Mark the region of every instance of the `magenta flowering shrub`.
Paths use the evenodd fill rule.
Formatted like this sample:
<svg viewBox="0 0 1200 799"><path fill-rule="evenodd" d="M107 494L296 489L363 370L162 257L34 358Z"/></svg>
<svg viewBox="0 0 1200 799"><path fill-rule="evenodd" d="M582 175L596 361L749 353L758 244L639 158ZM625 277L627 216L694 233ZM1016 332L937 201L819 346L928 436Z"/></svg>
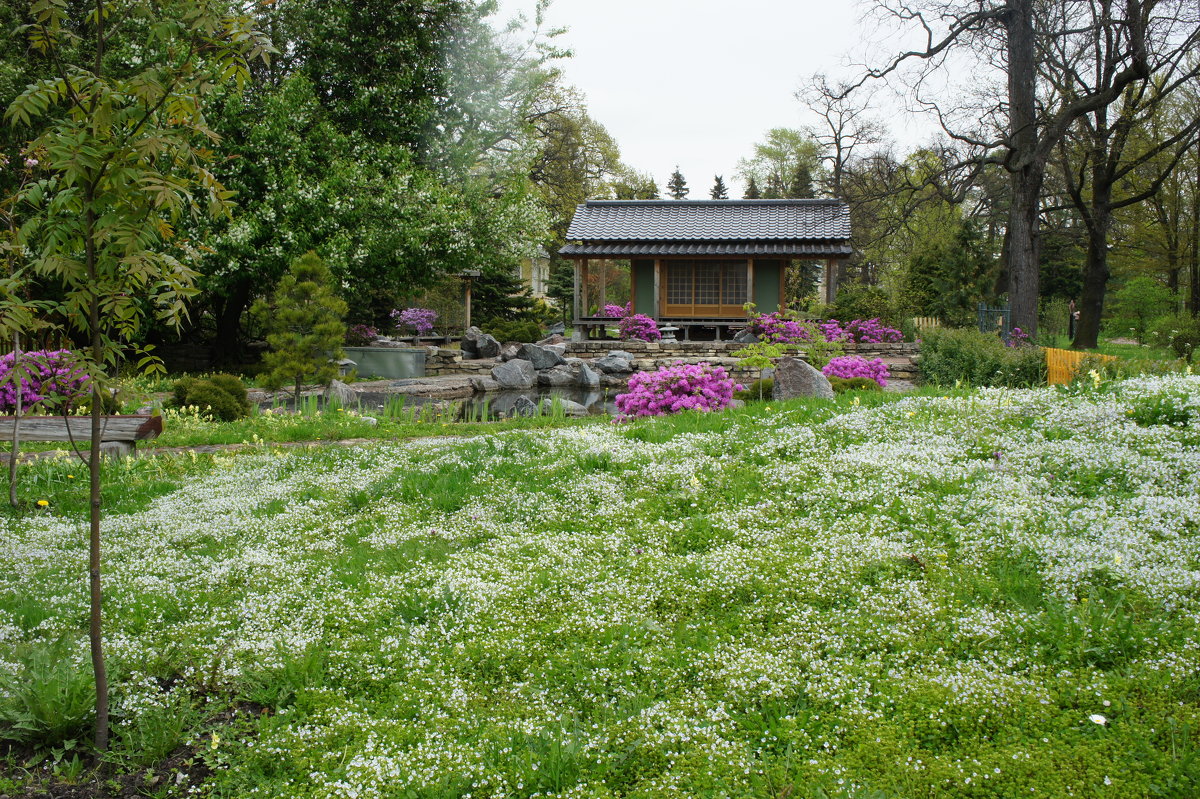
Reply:
<svg viewBox="0 0 1200 799"><path fill-rule="evenodd" d="M1009 336L1006 342L1006 346L1012 348L1024 346L1030 344L1030 335L1019 327L1014 327L1010 332Z"/></svg>
<svg viewBox="0 0 1200 799"><path fill-rule="evenodd" d="M628 303L624 306L613 304L608 304L604 306L601 315L608 318L621 319L632 314L632 303Z"/></svg>
<svg viewBox="0 0 1200 799"><path fill-rule="evenodd" d="M618 328L621 339L626 340L634 339L644 341L656 341L662 338L655 321L651 318L643 314L632 314L621 318Z"/></svg>
<svg viewBox="0 0 1200 799"><path fill-rule="evenodd" d="M899 342L903 340L903 334L897 329L886 326L877 318L865 320L853 320L844 327L847 340L860 343L874 343Z"/></svg>
<svg viewBox="0 0 1200 799"><path fill-rule="evenodd" d="M889 375L887 365L879 358L868 360L860 356L853 355L832 358L821 372L828 377L836 377L846 379L862 377L873 380L881 387L886 386Z"/></svg>
<svg viewBox="0 0 1200 799"><path fill-rule="evenodd" d="M379 334L377 329L372 326L364 324L357 324L348 328L345 335L345 341L348 346L365 346L370 344L375 341Z"/></svg>
<svg viewBox="0 0 1200 799"><path fill-rule="evenodd" d="M629 392L616 396L615 405L624 418L665 415L686 410L712 411L724 409L731 404L734 391L745 390L729 377L724 368L706 363L690 364L677 362L671 366L661 368L654 372L636 372L628 381Z"/></svg>
<svg viewBox="0 0 1200 799"><path fill-rule="evenodd" d="M851 339L849 334L836 319L831 319L817 324L817 328L828 342L844 342Z"/></svg>
<svg viewBox="0 0 1200 799"><path fill-rule="evenodd" d="M14 369L15 353L10 353L0 358L0 411L12 412L16 410L18 383L20 392L22 409L26 409L35 403L42 403L41 407L46 410L56 411L66 409L87 396L90 391L90 379L75 356L68 350L32 351L21 354L20 371L25 373L15 380Z"/></svg>
<svg viewBox="0 0 1200 799"><path fill-rule="evenodd" d="M426 335L432 331L434 323L438 315L436 311L430 309L413 307L402 310L393 310L390 315L396 322L396 327L398 331L406 327L410 327L419 335Z"/></svg>
<svg viewBox="0 0 1200 799"><path fill-rule="evenodd" d="M796 343L810 341L810 333L801 323L781 312L768 313L753 316L750 323L750 329L761 341L772 343Z"/></svg>

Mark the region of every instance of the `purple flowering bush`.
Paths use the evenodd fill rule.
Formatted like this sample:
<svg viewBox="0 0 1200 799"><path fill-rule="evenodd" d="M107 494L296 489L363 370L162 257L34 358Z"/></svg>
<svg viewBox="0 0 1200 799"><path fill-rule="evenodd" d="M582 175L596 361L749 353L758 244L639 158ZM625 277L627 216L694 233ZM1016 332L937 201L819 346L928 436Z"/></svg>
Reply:
<svg viewBox="0 0 1200 799"><path fill-rule="evenodd" d="M632 303L627 303L626 305L608 304L604 306L601 315L608 318L618 319L622 319L632 314Z"/></svg>
<svg viewBox="0 0 1200 799"><path fill-rule="evenodd" d="M627 393L619 394L615 400L616 407L624 419L639 417L665 415L686 410L715 411L728 407L733 399L733 393L744 389L730 378L723 367L711 365L707 363L687 364L677 362L671 366L661 368L656 371L635 373L629 380Z"/></svg>
<svg viewBox="0 0 1200 799"><path fill-rule="evenodd" d="M881 387L886 386L889 375L887 365L879 358L868 360L860 356L853 355L832 358L821 370L828 377L835 377L844 379L865 378L875 381Z"/></svg>
<svg viewBox="0 0 1200 799"><path fill-rule="evenodd" d="M900 330L886 326L877 317L866 320L854 320L847 324L844 329L847 340L860 343L875 343L898 342L903 341L903 335Z"/></svg>
<svg viewBox="0 0 1200 799"><path fill-rule="evenodd" d="M357 324L348 328L345 335L345 341L348 346L366 346L375 341L379 334L377 329L372 326L364 324Z"/></svg>
<svg viewBox="0 0 1200 799"><path fill-rule="evenodd" d="M1009 336L1006 342L1006 346L1012 348L1024 346L1031 344L1030 335L1019 327L1014 327L1010 332Z"/></svg>
<svg viewBox="0 0 1200 799"><path fill-rule="evenodd" d="M433 329L434 322L438 315L435 310L423 308L412 307L402 310L393 310L390 315L396 322L396 327L399 331L405 327L413 328L417 335L428 335Z"/></svg>
<svg viewBox="0 0 1200 799"><path fill-rule="evenodd" d="M90 379L70 350L30 351L21 354L20 370L26 373L14 380L15 353L10 353L0 358L0 411L11 412L16 411L18 382L20 386L21 405L24 410L36 403L42 403L42 408L56 411L71 407L75 403L85 399L90 391Z"/></svg>
<svg viewBox="0 0 1200 799"><path fill-rule="evenodd" d="M656 341L662 338L655 321L651 318L643 314L633 314L622 317L618 326L620 338L624 340L634 339L644 341Z"/></svg>
<svg viewBox="0 0 1200 799"><path fill-rule="evenodd" d="M750 329L761 341L772 343L797 343L809 341L811 337L811 333L802 323L791 317L785 312L775 312L767 314L753 314L750 321Z"/></svg>

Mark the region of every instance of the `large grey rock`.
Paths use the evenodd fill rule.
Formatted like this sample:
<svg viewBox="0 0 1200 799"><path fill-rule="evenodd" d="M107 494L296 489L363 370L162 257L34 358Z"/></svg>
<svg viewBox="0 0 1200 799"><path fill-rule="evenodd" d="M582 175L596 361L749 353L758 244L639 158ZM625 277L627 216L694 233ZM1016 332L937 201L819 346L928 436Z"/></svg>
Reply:
<svg viewBox="0 0 1200 799"><path fill-rule="evenodd" d="M461 343L463 357L469 359L492 358L496 357L500 354L501 348L500 342L489 334L482 332L477 326L470 326L464 333Z"/></svg>
<svg viewBox="0 0 1200 799"><path fill-rule="evenodd" d="M565 333L566 325L562 322L557 322L554 324L547 330L550 335L561 335Z"/></svg>
<svg viewBox="0 0 1200 799"><path fill-rule="evenodd" d="M578 371L577 384L582 387L587 388L599 388L601 381L600 374L595 371L585 364L579 364Z"/></svg>
<svg viewBox="0 0 1200 799"><path fill-rule="evenodd" d="M540 408L543 414L549 414L553 412L556 402L566 416L579 417L589 416L589 413L586 407L573 401L562 398L546 398L541 401Z"/></svg>
<svg viewBox="0 0 1200 799"><path fill-rule="evenodd" d="M519 350L519 346L514 344L503 345L499 355L499 360L504 361L509 361L518 357Z"/></svg>
<svg viewBox="0 0 1200 799"><path fill-rule="evenodd" d="M359 400L359 394L341 381L334 379L325 390L324 395L326 402L336 402L339 406L344 408L357 407Z"/></svg>
<svg viewBox="0 0 1200 799"><path fill-rule="evenodd" d="M613 355L609 355L592 362L591 366L595 369L607 374L628 374L635 370L630 360L618 357Z"/></svg>
<svg viewBox="0 0 1200 799"><path fill-rule="evenodd" d="M601 374L601 383L602 387L624 389L628 388L628 377L623 375L611 374Z"/></svg>
<svg viewBox="0 0 1200 799"><path fill-rule="evenodd" d="M547 337L537 342L536 343L540 346L546 346L560 344L565 344L566 340L560 332L556 333L553 333Z"/></svg>
<svg viewBox="0 0 1200 799"><path fill-rule="evenodd" d="M566 345L565 343L555 343L557 344L541 345L545 349L555 353L565 359Z"/></svg>
<svg viewBox="0 0 1200 799"><path fill-rule="evenodd" d="M535 344L522 344L516 357L532 363L535 369L539 371L552 368L565 362L562 355L552 349L539 346Z"/></svg>
<svg viewBox="0 0 1200 799"><path fill-rule="evenodd" d="M575 370L565 364L536 372L538 385L556 387L577 385L577 374Z"/></svg>
<svg viewBox="0 0 1200 799"><path fill-rule="evenodd" d="M629 352L621 350L613 350L608 353L609 358L610 357L620 358L629 361L635 360L635 356Z"/></svg>
<svg viewBox="0 0 1200 799"><path fill-rule="evenodd" d="M748 328L737 333L732 339L735 343L750 344L757 342L759 338Z"/></svg>
<svg viewBox="0 0 1200 799"><path fill-rule="evenodd" d="M532 388L536 380L536 371L532 363L527 360L516 359L495 365L491 373L493 379L504 389L527 389Z"/></svg>
<svg viewBox="0 0 1200 799"><path fill-rule="evenodd" d="M819 371L804 361L793 357L785 357L778 362L775 369L772 399L777 401L802 397L816 397L826 399L833 399L835 395L828 379Z"/></svg>
<svg viewBox="0 0 1200 799"><path fill-rule="evenodd" d="M503 389L499 382L490 377L484 376L471 376L469 379L472 387L477 392L493 392Z"/></svg>
<svg viewBox="0 0 1200 799"><path fill-rule="evenodd" d="M529 417L537 415L538 411L538 406L529 398L525 396L519 396L513 404L511 414L513 416Z"/></svg>

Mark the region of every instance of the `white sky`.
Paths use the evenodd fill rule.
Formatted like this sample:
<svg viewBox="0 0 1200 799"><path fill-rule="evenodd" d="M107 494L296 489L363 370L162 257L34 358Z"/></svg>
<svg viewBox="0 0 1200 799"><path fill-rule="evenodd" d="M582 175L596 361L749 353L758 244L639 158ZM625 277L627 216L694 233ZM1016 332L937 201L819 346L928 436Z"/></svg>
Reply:
<svg viewBox="0 0 1200 799"><path fill-rule="evenodd" d="M850 57L882 62L893 48L865 45L867 39L880 33L860 20L864 7L854 0L554 0L547 13L545 26L570 28L557 42L575 54L560 64L566 80L585 94L590 115L606 127L618 142L625 163L654 177L665 197L665 184L677 163L690 188L689 199L708 199L714 175L722 174L733 198L741 198L743 188L735 173L738 159L751 156L753 145L772 127L801 127L812 121L794 94L814 71L845 75ZM928 127L889 104L879 109L894 138L906 147L928 136ZM507 19L521 11L531 18L535 0L501 0L500 18Z"/></svg>

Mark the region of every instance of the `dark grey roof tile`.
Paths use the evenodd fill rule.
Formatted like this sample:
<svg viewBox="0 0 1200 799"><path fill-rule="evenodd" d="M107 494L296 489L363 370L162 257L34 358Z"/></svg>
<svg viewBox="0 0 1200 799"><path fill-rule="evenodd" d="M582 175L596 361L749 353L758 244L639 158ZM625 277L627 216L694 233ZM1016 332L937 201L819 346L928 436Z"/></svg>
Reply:
<svg viewBox="0 0 1200 799"><path fill-rule="evenodd" d="M716 241L835 239L850 239L849 209L843 202L836 200L741 200L719 201L669 201L590 201L578 206L567 234L568 240L587 241L676 241L693 240Z"/></svg>

